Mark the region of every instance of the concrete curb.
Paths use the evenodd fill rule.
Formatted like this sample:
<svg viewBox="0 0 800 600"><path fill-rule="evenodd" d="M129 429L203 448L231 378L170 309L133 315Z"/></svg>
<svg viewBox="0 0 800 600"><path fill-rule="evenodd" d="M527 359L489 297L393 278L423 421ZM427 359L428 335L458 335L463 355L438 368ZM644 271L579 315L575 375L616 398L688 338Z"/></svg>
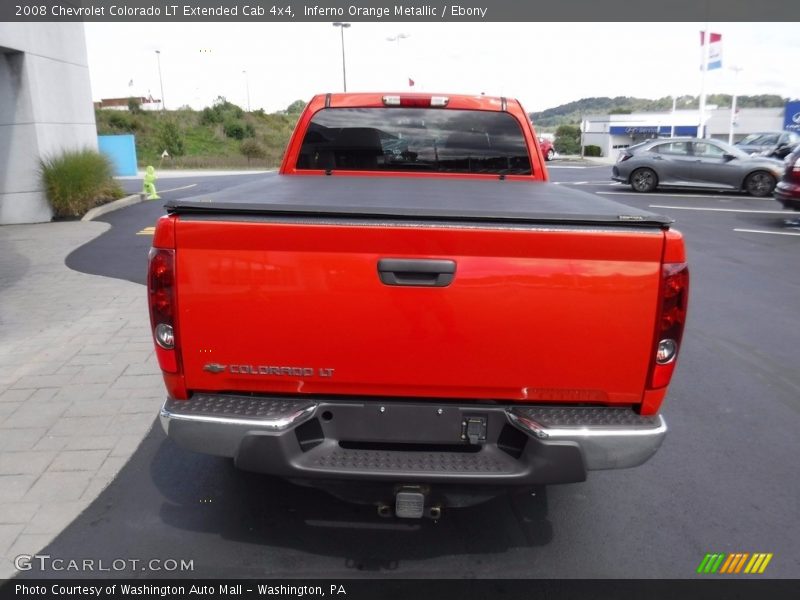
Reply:
<svg viewBox="0 0 800 600"><path fill-rule="evenodd" d="M158 181L162 181L166 179L182 178L201 177L229 176L238 175L258 175L276 172L278 168L264 169L233 169L229 170L221 169L172 169L162 168L157 170ZM131 180L142 180L145 173L143 170L137 172L137 175L121 176L115 176L115 179L120 181Z"/></svg>
<svg viewBox="0 0 800 600"><path fill-rule="evenodd" d="M141 202L145 200L145 195L142 193L137 193L94 208L90 210L82 217L81 221L91 221L100 216L116 210L130 206Z"/></svg>

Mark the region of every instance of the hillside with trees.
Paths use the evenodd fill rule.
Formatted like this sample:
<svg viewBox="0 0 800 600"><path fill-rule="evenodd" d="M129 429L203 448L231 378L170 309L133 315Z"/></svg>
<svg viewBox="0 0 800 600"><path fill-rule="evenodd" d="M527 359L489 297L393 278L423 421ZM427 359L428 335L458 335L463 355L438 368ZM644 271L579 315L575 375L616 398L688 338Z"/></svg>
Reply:
<svg viewBox="0 0 800 600"><path fill-rule="evenodd" d="M278 166L297 119L306 105L301 99L293 102L283 111L268 113L260 109L248 112L220 96L212 105L199 111L186 107L170 111L144 111L135 99L128 102L128 110L95 110L98 134L121 134L130 133L135 135L138 164L142 167L151 164L160 168L265 168ZM539 132L559 132L556 150L562 153L573 153L579 145L579 125L582 117L591 114L622 114L645 111L669 111L672 106L672 97L666 97L655 100L621 96L587 98L530 114ZM782 107L786 100L777 95L737 96L737 105L742 108L768 107ZM707 97L708 104L720 107L730 107L731 95L715 94ZM682 109L698 108L699 99L693 96L680 96L676 105ZM165 149L170 157L161 159Z"/></svg>
<svg viewBox="0 0 800 600"><path fill-rule="evenodd" d="M160 168L264 168L278 166L297 119L305 106L305 102L298 100L289 105L286 110L273 113L257 110L249 112L219 96L212 106L196 111L188 107L170 111L144 111L134 102L129 102L128 111L110 110L96 110L97 134L134 134L138 161L141 167L151 164ZM169 156L161 159L165 149Z"/></svg>
<svg viewBox="0 0 800 600"><path fill-rule="evenodd" d="M613 98L607 97L595 97L582 99L539 112L529 113L539 131L554 131L559 125L579 125L583 116L591 114L624 114L640 112L668 111L672 109L673 97L665 97L653 100L633 97L618 96ZM737 96L737 107L742 108L772 108L783 107L787 99L773 94L752 96ZM712 94L707 96L707 104L722 108L731 107L732 96L725 94ZM677 108L682 109L697 109L699 105L699 97L686 95L677 97Z"/></svg>

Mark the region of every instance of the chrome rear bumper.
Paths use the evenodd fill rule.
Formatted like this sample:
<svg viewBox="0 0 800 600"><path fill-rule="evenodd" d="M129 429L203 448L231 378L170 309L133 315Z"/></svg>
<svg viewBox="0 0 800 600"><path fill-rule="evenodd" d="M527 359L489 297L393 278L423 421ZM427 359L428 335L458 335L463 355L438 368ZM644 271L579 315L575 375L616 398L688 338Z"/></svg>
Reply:
<svg viewBox="0 0 800 600"><path fill-rule="evenodd" d="M593 407L515 407L507 411L508 418L513 424L527 433L543 440L575 442L581 447L587 470L596 470L634 467L643 464L658 450L667 432L667 425L662 416L643 417L626 408Z"/></svg>
<svg viewBox="0 0 800 600"><path fill-rule="evenodd" d="M166 433L182 447L202 453L233 457L240 468L293 478L467 483L520 484L564 483L584 480L588 470L634 467L645 462L658 450L668 430L662 416L642 417L629 408L596 407L508 406L428 401L389 402L379 399L304 399L198 394L188 401L168 399L161 410L161 421ZM463 427L476 418L485 425L481 435L470 444Z"/></svg>

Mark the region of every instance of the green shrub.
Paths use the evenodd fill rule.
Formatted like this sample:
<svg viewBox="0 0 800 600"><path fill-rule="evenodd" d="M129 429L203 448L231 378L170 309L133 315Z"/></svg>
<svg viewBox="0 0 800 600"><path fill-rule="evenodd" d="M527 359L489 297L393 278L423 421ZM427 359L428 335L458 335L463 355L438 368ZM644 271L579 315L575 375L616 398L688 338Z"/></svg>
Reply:
<svg viewBox="0 0 800 600"><path fill-rule="evenodd" d="M159 141L162 147L168 152L170 156L176 157L181 156L185 153L184 139L179 127L174 121L166 121L160 126L159 137Z"/></svg>
<svg viewBox="0 0 800 600"><path fill-rule="evenodd" d="M266 157L265 150L261 144L252 138L248 138L243 141L240 146L240 151L248 160L248 166L250 163L251 159L262 159Z"/></svg>
<svg viewBox="0 0 800 600"><path fill-rule="evenodd" d="M577 154L580 152L580 128L575 126L567 125L562 125L557 128L555 135L554 143L555 151L562 155Z"/></svg>
<svg viewBox="0 0 800 600"><path fill-rule="evenodd" d="M139 114L142 112L141 103L139 99L131 96L128 100L128 109L131 114Z"/></svg>
<svg viewBox="0 0 800 600"><path fill-rule="evenodd" d="M239 140L245 139L246 134L246 128L244 123L239 120L229 120L223 126L223 131L227 137Z"/></svg>
<svg viewBox="0 0 800 600"><path fill-rule="evenodd" d="M120 111L111 111L111 113L108 117L108 125L115 129L126 131L133 131L135 128L134 121L128 113Z"/></svg>
<svg viewBox="0 0 800 600"><path fill-rule="evenodd" d="M230 102L223 96L219 96L213 103L213 110L220 114L223 120L226 120L230 118L235 119L241 119L244 114L244 110L240 107Z"/></svg>
<svg viewBox="0 0 800 600"><path fill-rule="evenodd" d="M304 109L306 105L306 102L302 100L296 100L290 104L287 108L285 112L292 115L299 115Z"/></svg>
<svg viewBox="0 0 800 600"><path fill-rule="evenodd" d="M223 117L221 112L210 107L205 107L201 113L200 119L200 123L204 125L210 125L222 123Z"/></svg>
<svg viewBox="0 0 800 600"><path fill-rule="evenodd" d="M224 103L215 106L220 110L224 116L232 115L236 119L241 119L244 115L244 110L240 107L234 104L227 101L222 102Z"/></svg>
<svg viewBox="0 0 800 600"><path fill-rule="evenodd" d="M597 157L601 156L601 147L594 145L588 145L584 147L584 156Z"/></svg>
<svg viewBox="0 0 800 600"><path fill-rule="evenodd" d="M108 157L93 150L85 149L77 151L67 151L59 155L47 157L40 160L40 174L48 200L53 210L54 217L80 217L93 207L124 196L124 192L113 178L113 166Z"/></svg>

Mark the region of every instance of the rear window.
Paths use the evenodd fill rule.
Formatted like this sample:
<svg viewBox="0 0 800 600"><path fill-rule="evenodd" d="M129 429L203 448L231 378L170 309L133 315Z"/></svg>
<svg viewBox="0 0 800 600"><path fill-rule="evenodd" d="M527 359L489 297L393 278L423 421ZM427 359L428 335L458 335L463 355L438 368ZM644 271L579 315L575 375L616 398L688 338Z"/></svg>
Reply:
<svg viewBox="0 0 800 600"><path fill-rule="evenodd" d="M411 171L428 172L507 174L531 175L531 166L523 133L516 119L508 113L466 110L414 108L328 108L318 112L313 116L301 148L296 169L307 170Z"/></svg>
<svg viewBox="0 0 800 600"><path fill-rule="evenodd" d="M778 135L774 134L750 134L738 143L742 145L776 145L778 142Z"/></svg>

